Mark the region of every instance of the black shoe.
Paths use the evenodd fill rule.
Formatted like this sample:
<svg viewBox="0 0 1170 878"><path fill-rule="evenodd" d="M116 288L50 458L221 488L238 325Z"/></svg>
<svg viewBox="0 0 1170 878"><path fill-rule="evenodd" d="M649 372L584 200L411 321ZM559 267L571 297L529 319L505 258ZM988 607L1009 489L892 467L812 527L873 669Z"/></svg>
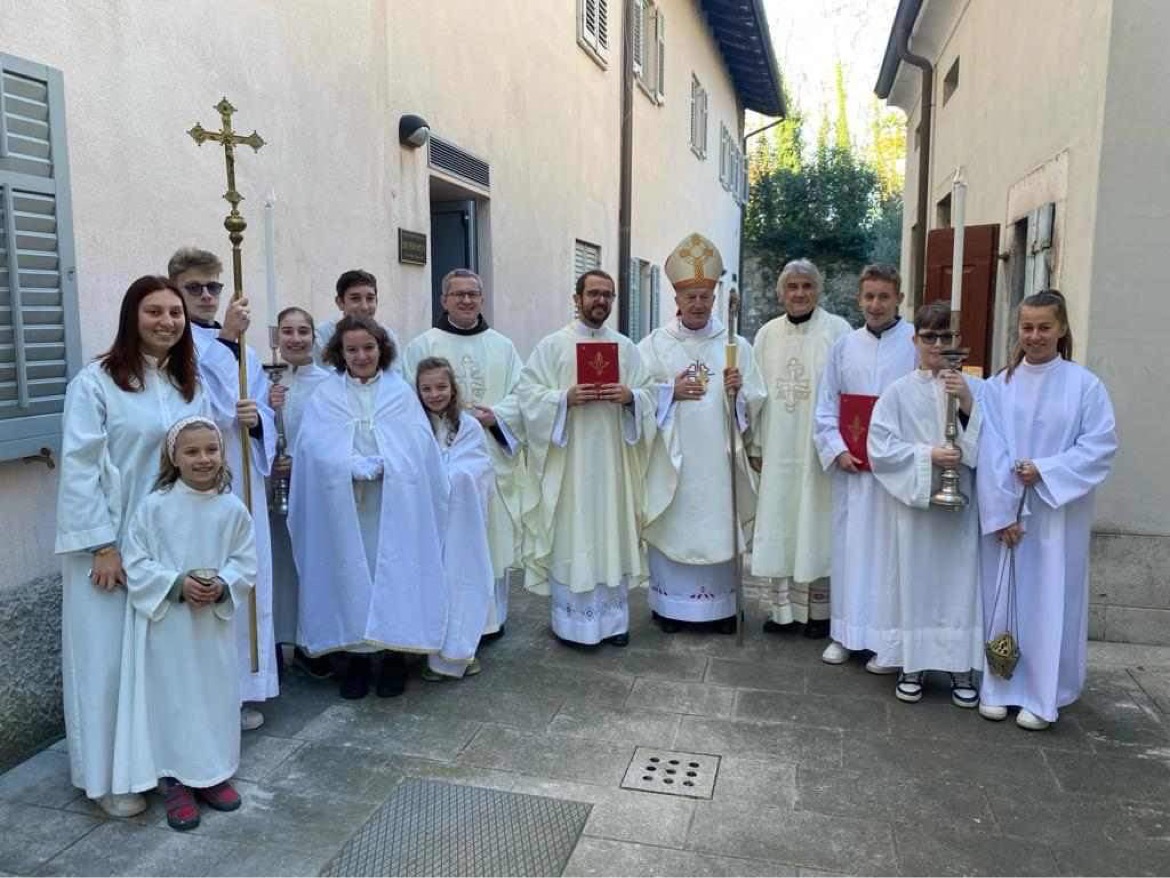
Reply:
<svg viewBox="0 0 1170 878"><path fill-rule="evenodd" d="M334 675L334 669L329 655L316 657L309 656L300 646L294 648L293 663L313 679L328 679Z"/></svg>
<svg viewBox="0 0 1170 878"><path fill-rule="evenodd" d="M368 694L371 674L371 664L369 655L359 654L348 654L342 661L342 668L339 672L339 690L341 698L354 700L363 698Z"/></svg>
<svg viewBox="0 0 1170 878"><path fill-rule="evenodd" d="M796 621L784 624L780 624L769 618L764 622L763 631L770 634L795 634L799 630L800 626Z"/></svg>
<svg viewBox="0 0 1170 878"><path fill-rule="evenodd" d="M376 686L376 694L383 698L400 696L404 693L406 686L406 673L405 658L401 653L391 652L384 652L383 660Z"/></svg>
<svg viewBox="0 0 1170 878"><path fill-rule="evenodd" d="M657 623L661 631L668 634L676 633L681 630L681 623L677 620L671 619L653 612L652 617Z"/></svg>
<svg viewBox="0 0 1170 878"><path fill-rule="evenodd" d="M624 648L628 646L629 642L629 633L621 633L604 639L605 642L619 648Z"/></svg>
<svg viewBox="0 0 1170 878"><path fill-rule="evenodd" d="M600 644L592 643L586 643L574 641L569 639L563 638L550 629L551 636L560 644L571 649L587 652L595 651Z"/></svg>
<svg viewBox="0 0 1170 878"><path fill-rule="evenodd" d="M830 636L830 620L811 620L805 624L803 634L806 638L815 639L822 639Z"/></svg>
<svg viewBox="0 0 1170 878"><path fill-rule="evenodd" d="M502 623L498 630L494 632L481 635L479 643L481 645L493 642L503 637L505 633L505 627Z"/></svg>
<svg viewBox="0 0 1170 878"><path fill-rule="evenodd" d="M715 630L719 633L725 635L732 635L736 633L736 618L732 616L720 620L716 620L713 624Z"/></svg>

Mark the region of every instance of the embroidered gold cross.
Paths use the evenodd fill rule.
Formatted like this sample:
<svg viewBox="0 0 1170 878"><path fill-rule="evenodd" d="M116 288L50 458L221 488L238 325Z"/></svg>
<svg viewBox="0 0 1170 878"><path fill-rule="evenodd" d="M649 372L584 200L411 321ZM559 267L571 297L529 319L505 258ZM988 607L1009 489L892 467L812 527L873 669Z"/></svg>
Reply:
<svg viewBox="0 0 1170 878"><path fill-rule="evenodd" d="M860 419L860 415L855 415L853 419L848 426L848 430L855 446L860 441L861 437L865 434L866 430Z"/></svg>
<svg viewBox="0 0 1170 878"><path fill-rule="evenodd" d="M694 280L705 279L703 264L715 253L710 246L704 243L702 238L696 234L689 239L685 248L679 250L679 257L691 264L694 270Z"/></svg>

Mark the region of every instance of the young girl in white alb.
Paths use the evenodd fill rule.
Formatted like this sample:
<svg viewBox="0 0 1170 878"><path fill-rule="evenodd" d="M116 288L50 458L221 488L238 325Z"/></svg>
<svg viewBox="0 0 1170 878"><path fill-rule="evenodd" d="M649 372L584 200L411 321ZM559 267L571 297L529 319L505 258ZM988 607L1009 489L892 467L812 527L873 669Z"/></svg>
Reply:
<svg viewBox="0 0 1170 878"><path fill-rule="evenodd" d="M223 438L213 420L195 415L176 422L167 433L156 489L142 501L127 531L125 555L128 603L125 662L133 662L133 673L122 677L133 691L121 693L119 747L114 763L129 773L132 790L143 791L159 785L166 798L168 824L179 831L199 825L198 799L215 810L230 811L240 807L240 797L228 781L237 771L240 748L238 657L233 622L235 612L246 612L247 594L258 575L253 521L242 502L231 493L231 476L223 457Z"/></svg>
<svg viewBox="0 0 1170 878"><path fill-rule="evenodd" d="M487 510L495 485L494 469L486 448L483 428L473 417L463 410L453 369L445 358L430 357L419 361L416 374L416 387L440 448L450 483L450 499L444 544L444 571L449 607L446 634L440 653L429 655L423 679L433 681L476 675L481 670L475 654L495 594L494 577L487 536Z"/></svg>

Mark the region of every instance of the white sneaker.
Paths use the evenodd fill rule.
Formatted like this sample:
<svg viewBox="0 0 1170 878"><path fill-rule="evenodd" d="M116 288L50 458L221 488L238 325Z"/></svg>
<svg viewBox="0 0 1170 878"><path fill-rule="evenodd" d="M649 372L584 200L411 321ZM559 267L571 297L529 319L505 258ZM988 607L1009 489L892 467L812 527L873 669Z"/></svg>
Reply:
<svg viewBox="0 0 1170 878"><path fill-rule="evenodd" d="M979 703L978 712L980 716L987 720L997 722L1005 720L1008 715L1008 710L1006 706L998 706Z"/></svg>
<svg viewBox="0 0 1170 878"><path fill-rule="evenodd" d="M143 795L136 793L129 794L111 794L98 798L97 803L108 816L118 818L127 818L135 816L147 810L147 803Z"/></svg>
<svg viewBox="0 0 1170 878"><path fill-rule="evenodd" d="M848 660L851 652L840 643L832 640L822 653L822 661L829 664L836 665L842 664Z"/></svg>
<svg viewBox="0 0 1170 878"><path fill-rule="evenodd" d="M898 667L885 666L878 663L875 655L866 662L865 670L871 674L880 675L889 675L898 673L899 669Z"/></svg>
<svg viewBox="0 0 1170 878"><path fill-rule="evenodd" d="M1028 730L1038 731L1047 729L1051 724L1050 722L1025 709L1021 708L1016 718L1016 722L1019 727Z"/></svg>
<svg viewBox="0 0 1170 878"><path fill-rule="evenodd" d="M900 674L896 685L895 692L897 699L905 703L916 703L922 700L923 692L924 672L911 672Z"/></svg>
<svg viewBox="0 0 1170 878"><path fill-rule="evenodd" d="M958 707L968 709L977 707L979 703L979 695L970 672L950 674L952 686L951 693L952 703Z"/></svg>
<svg viewBox="0 0 1170 878"><path fill-rule="evenodd" d="M250 731L258 729L264 724L264 716L259 710L247 707L241 707L240 718L241 731Z"/></svg>

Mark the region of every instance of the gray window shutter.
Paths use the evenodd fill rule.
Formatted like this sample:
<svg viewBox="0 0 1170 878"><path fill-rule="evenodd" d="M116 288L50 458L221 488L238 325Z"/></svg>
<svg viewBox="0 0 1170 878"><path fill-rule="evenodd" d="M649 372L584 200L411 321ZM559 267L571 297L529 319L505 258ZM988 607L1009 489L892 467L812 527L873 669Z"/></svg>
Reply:
<svg viewBox="0 0 1170 878"><path fill-rule="evenodd" d="M655 13L657 50L656 60L657 68L655 78L655 97L661 104L665 94L665 53L664 14L659 7Z"/></svg>
<svg viewBox="0 0 1170 878"><path fill-rule="evenodd" d="M649 332L659 327L660 311L660 269L656 266L652 266L650 273L649 312L647 324Z"/></svg>
<svg viewBox="0 0 1170 878"><path fill-rule="evenodd" d="M644 73L646 54L646 33L645 22L646 12L644 0L632 0L631 7L632 23L632 38L633 50L632 54L633 72L635 76L642 77Z"/></svg>
<svg viewBox="0 0 1170 878"><path fill-rule="evenodd" d="M629 337L636 342L643 338L641 301L642 293L641 286L642 260L633 257L630 262L630 281L628 301L629 305Z"/></svg>
<svg viewBox="0 0 1170 878"><path fill-rule="evenodd" d="M80 344L65 133L62 77L58 71L0 53L0 461L59 447L65 388L69 378L80 368Z"/></svg>
<svg viewBox="0 0 1170 878"><path fill-rule="evenodd" d="M1051 253L1055 216L1055 203L1048 203L1030 213L1028 218L1027 233L1027 252L1025 268L1026 289L1024 294L1029 295L1049 287L1051 283Z"/></svg>
<svg viewBox="0 0 1170 878"><path fill-rule="evenodd" d="M609 47L608 30L608 0L591 0L596 6L596 40L599 51L603 52L607 51Z"/></svg>

